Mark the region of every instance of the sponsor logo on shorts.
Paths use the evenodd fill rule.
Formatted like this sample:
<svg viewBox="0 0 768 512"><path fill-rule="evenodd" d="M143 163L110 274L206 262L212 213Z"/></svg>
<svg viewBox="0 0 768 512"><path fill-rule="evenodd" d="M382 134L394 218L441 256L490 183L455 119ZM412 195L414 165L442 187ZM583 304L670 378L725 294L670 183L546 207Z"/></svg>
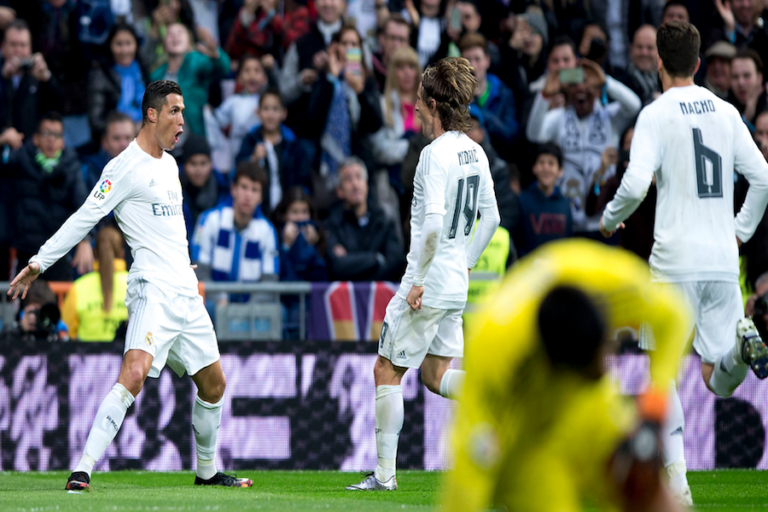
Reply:
<svg viewBox="0 0 768 512"><path fill-rule="evenodd" d="M150 184L149 182L149 186L150 188L156 186L157 184L154 179L151 179Z"/></svg>
<svg viewBox="0 0 768 512"><path fill-rule="evenodd" d="M398 353L396 357L399 359L404 359L407 357L405 351L403 350Z"/></svg>
<svg viewBox="0 0 768 512"><path fill-rule="evenodd" d="M149 331L145 337L145 341L148 346L152 346L153 342L153 336L151 332L150 333Z"/></svg>

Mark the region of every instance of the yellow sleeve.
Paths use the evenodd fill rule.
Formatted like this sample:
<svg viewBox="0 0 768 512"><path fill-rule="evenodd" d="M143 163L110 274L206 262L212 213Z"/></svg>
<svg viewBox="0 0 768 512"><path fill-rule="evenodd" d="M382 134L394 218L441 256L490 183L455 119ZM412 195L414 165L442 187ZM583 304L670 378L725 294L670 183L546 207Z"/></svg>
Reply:
<svg viewBox="0 0 768 512"><path fill-rule="evenodd" d="M69 332L70 339L76 340L79 326L79 317L76 308L77 301L76 292L76 286L73 284L64 299L61 312L62 321L67 325Z"/></svg>

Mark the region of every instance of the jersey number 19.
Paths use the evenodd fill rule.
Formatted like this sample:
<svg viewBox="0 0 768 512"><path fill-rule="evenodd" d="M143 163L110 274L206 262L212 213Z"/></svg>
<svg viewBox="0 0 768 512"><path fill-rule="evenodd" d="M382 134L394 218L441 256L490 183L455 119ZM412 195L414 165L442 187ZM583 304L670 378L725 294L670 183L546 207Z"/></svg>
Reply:
<svg viewBox="0 0 768 512"><path fill-rule="evenodd" d="M479 175L475 175L466 177L467 187L467 192L463 210L461 207L461 203L464 184L464 178L459 178L457 196L451 225L448 239L454 239L458 228L460 211L466 217L466 225L464 229L464 235L468 236L474 224L477 214L477 202L479 190Z"/></svg>

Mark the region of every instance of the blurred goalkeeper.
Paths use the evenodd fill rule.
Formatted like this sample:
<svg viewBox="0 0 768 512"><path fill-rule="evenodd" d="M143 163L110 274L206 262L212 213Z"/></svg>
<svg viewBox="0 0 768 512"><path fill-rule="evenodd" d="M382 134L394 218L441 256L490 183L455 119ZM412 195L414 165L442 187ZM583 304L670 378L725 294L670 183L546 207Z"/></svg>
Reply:
<svg viewBox="0 0 768 512"><path fill-rule="evenodd" d="M466 379L453 436L456 452L456 468L447 478L443 500L446 512L467 512L483 510L492 505L506 511L579 511L587 503L602 510L653 511L681 511L662 480L658 430L665 416L670 379L676 376L683 345L690 332L690 313L686 302L675 289L651 284L648 266L627 253L586 241L571 241L552 244L532 254L509 275L495 300L489 301L466 353ZM657 335L657 351L651 353L650 386L636 402L620 396L604 370L603 361L613 348L609 338L617 327L649 322Z"/></svg>

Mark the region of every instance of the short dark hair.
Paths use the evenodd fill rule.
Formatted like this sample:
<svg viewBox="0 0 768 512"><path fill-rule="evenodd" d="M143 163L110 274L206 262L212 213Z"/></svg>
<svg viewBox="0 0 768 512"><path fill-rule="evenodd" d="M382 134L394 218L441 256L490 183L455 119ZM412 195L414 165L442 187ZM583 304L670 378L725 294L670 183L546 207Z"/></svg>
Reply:
<svg viewBox="0 0 768 512"><path fill-rule="evenodd" d="M398 13L391 13L387 19L382 27L382 34L386 34L387 29L390 23L394 23L408 27L409 33L413 30L411 25L402 14Z"/></svg>
<svg viewBox="0 0 768 512"><path fill-rule="evenodd" d="M279 89L275 87L269 87L260 95L259 100L259 108L261 108L264 101L267 96L275 96L284 108L284 105Z"/></svg>
<svg viewBox="0 0 768 512"><path fill-rule="evenodd" d="M686 13L688 10L686 3L681 0L667 0L662 12L662 18L666 13L670 7L682 7L686 9Z"/></svg>
<svg viewBox="0 0 768 512"><path fill-rule="evenodd" d="M125 113L114 111L108 115L106 120L104 133L106 133L111 125L124 122L128 122L133 123L133 119Z"/></svg>
<svg viewBox="0 0 768 512"><path fill-rule="evenodd" d="M536 162L541 155L552 155L557 159L558 163L558 167L563 168L563 158L562 151L558 145L554 143L549 142L541 144L537 147L536 158Z"/></svg>
<svg viewBox="0 0 768 512"><path fill-rule="evenodd" d="M237 165L235 174L232 181L232 186L236 185L240 179L245 178L260 184L262 188L262 193L265 193L268 181L266 172L261 165L255 162L248 161L244 161Z"/></svg>
<svg viewBox="0 0 768 512"><path fill-rule="evenodd" d="M146 88L142 102L142 126L148 122L148 116L147 111L151 108L161 112L162 108L166 103L167 96L171 94L183 95L180 86L175 82L168 80L157 80L149 84Z"/></svg>
<svg viewBox="0 0 768 512"><path fill-rule="evenodd" d="M694 25L685 22L673 21L664 24L657 30L657 44L658 54L663 63L663 67L670 76L680 78L685 78L693 76L699 57L701 41L699 32Z"/></svg>
<svg viewBox="0 0 768 512"><path fill-rule="evenodd" d="M737 52L731 61L739 59L744 60L752 60L755 65L757 73L763 73L764 64L759 54L754 50L750 48L746 48L737 51Z"/></svg>
<svg viewBox="0 0 768 512"><path fill-rule="evenodd" d="M238 68L237 75L239 76L243 68L245 63L252 60L258 62L260 67L266 72L263 65L261 59L257 55L251 54L245 54L240 57L238 64Z"/></svg>
<svg viewBox="0 0 768 512"><path fill-rule="evenodd" d="M578 53L577 48L575 43L572 38L566 35L558 35L553 41L550 48L550 51L556 47L563 46L569 46L572 50L575 57Z"/></svg>
<svg viewBox="0 0 768 512"><path fill-rule="evenodd" d="M40 119L37 126L37 131L39 132L43 122L57 122L63 124L63 119L62 115L58 112L54 111L50 111L43 114Z"/></svg>
<svg viewBox="0 0 768 512"><path fill-rule="evenodd" d="M592 299L581 290L571 286L560 285L549 291L540 304L538 315L538 325L545 352L554 366L562 366L579 371L585 370L593 365L602 345L606 342L607 328L604 313Z"/></svg>
<svg viewBox="0 0 768 512"><path fill-rule="evenodd" d="M489 55L488 43L486 39L482 34L476 33L468 33L461 38L459 42L459 48L462 53L473 48L481 48L486 56Z"/></svg>
<svg viewBox="0 0 768 512"><path fill-rule="evenodd" d="M25 31L29 32L31 38L31 31L28 23L23 19L18 18L8 24L4 31L3 40L5 40L5 37L10 30Z"/></svg>

